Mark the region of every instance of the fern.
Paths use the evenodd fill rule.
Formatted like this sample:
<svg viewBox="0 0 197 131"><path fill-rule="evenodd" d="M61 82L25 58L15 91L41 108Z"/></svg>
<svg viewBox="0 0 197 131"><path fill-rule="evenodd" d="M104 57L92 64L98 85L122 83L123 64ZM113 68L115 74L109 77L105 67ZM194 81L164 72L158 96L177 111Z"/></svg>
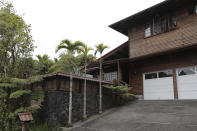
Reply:
<svg viewBox="0 0 197 131"><path fill-rule="evenodd" d="M36 89L32 92L31 97L30 99L38 102L39 103L41 103L44 99L44 92L42 88L43 87L37 87L39 88L34 88Z"/></svg>
<svg viewBox="0 0 197 131"><path fill-rule="evenodd" d="M38 76L31 77L27 79L28 82L26 83L30 84L38 82L42 82L43 80L43 76L42 75L38 75Z"/></svg>
<svg viewBox="0 0 197 131"><path fill-rule="evenodd" d="M24 95L30 94L32 92L29 90L18 90L16 91L12 93L11 93L9 98L12 99L16 99Z"/></svg>
<svg viewBox="0 0 197 131"><path fill-rule="evenodd" d="M40 109L42 108L38 105L35 105L33 106L28 107L27 111L28 110L30 112L35 113Z"/></svg>
<svg viewBox="0 0 197 131"><path fill-rule="evenodd" d="M19 87L23 87L27 85L33 84L34 83L43 81L43 77L45 77L40 75L38 76L31 77L27 79L12 78L6 77L8 78L0 78L0 87L11 88Z"/></svg>
<svg viewBox="0 0 197 131"><path fill-rule="evenodd" d="M126 86L119 86L107 85L103 85L103 87L110 89L116 92L116 93L125 94L123 93L127 93L133 88Z"/></svg>
<svg viewBox="0 0 197 131"><path fill-rule="evenodd" d="M135 97L135 95L130 93L125 93L120 96L124 97Z"/></svg>
<svg viewBox="0 0 197 131"><path fill-rule="evenodd" d="M16 88L18 86L16 84L6 83L0 83L0 88Z"/></svg>

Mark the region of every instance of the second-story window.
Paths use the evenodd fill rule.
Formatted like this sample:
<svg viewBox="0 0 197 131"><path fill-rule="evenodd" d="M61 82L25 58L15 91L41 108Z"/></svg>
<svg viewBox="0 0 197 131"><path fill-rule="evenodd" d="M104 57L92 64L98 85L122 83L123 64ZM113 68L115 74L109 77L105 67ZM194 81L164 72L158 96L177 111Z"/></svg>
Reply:
<svg viewBox="0 0 197 131"><path fill-rule="evenodd" d="M151 35L151 24L149 23L148 22L145 26L145 37L150 37Z"/></svg>
<svg viewBox="0 0 197 131"><path fill-rule="evenodd" d="M145 31L145 38L149 37L153 35L155 35L166 32L173 30L175 27L176 29L177 23L177 21L175 16L171 15L170 16L154 17L150 23L146 24ZM150 24L151 23L153 24Z"/></svg>
<svg viewBox="0 0 197 131"><path fill-rule="evenodd" d="M197 5L189 7L188 11L189 13L189 15L196 14L197 14Z"/></svg>
<svg viewBox="0 0 197 131"><path fill-rule="evenodd" d="M195 7L195 14L197 14L197 4Z"/></svg>

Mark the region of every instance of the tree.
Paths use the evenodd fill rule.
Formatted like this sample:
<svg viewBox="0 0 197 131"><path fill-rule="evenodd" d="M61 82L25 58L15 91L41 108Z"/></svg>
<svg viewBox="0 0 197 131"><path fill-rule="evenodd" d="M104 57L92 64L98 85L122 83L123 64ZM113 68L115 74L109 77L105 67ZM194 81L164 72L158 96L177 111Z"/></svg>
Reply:
<svg viewBox="0 0 197 131"><path fill-rule="evenodd" d="M51 66L53 66L54 63L53 62L49 57L49 56L45 54L46 55L40 56L42 55L38 55L36 56L38 60L37 67L40 75L49 73L49 70Z"/></svg>
<svg viewBox="0 0 197 131"><path fill-rule="evenodd" d="M81 49L80 47L80 52L82 52L82 55L84 59L84 69L85 67L84 72L84 73L86 77L86 73L87 59L89 51L94 50L92 48L87 46L86 44L82 44ZM83 118L84 120L87 119L86 108L86 79L84 79L84 105L83 114Z"/></svg>
<svg viewBox="0 0 197 131"><path fill-rule="evenodd" d="M108 48L108 46L107 46L102 43L97 45L96 46L95 56L98 52L100 53L100 57L99 61L100 65L100 74L99 79L100 77L99 86L99 112L101 115L102 111L102 54L104 50Z"/></svg>
<svg viewBox="0 0 197 131"><path fill-rule="evenodd" d="M76 51L79 51L80 47L81 45L82 47L82 42L78 41L74 42L74 43L67 39L64 40L63 39L57 47L56 52L56 53L61 49L65 49L67 54L72 55L74 55ZM69 101L69 115L68 126L72 126L72 76L73 70L71 70L70 73L70 86ZM71 66L72 64L72 59L69 59L69 62Z"/></svg>
<svg viewBox="0 0 197 131"><path fill-rule="evenodd" d="M25 58L31 57L33 51L35 47L33 45L33 41L32 37L30 33L31 32L30 25L27 25L21 16L17 15L12 5L12 4L1 1L0 14L0 58L1 62L0 65L0 73L4 75L5 77L8 76L18 77L21 73L17 70L21 67L22 64L21 61L24 57Z"/></svg>

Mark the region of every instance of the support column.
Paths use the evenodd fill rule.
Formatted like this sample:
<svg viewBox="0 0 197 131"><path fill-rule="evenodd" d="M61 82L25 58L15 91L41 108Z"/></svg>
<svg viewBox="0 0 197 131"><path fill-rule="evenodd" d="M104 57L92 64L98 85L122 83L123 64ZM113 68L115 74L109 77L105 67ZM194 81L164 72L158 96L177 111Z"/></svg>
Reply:
<svg viewBox="0 0 197 131"><path fill-rule="evenodd" d="M119 60L117 63L118 67L118 74L117 75L118 79L118 83L119 85L122 78L121 73L122 75L121 71L122 73L121 68Z"/></svg>
<svg viewBox="0 0 197 131"><path fill-rule="evenodd" d="M178 88L177 83L177 77L176 70L177 69L173 68L173 80L174 94L174 99L178 99L178 89L177 86Z"/></svg>
<svg viewBox="0 0 197 131"><path fill-rule="evenodd" d="M175 64L173 55L171 54L172 53L168 54L169 59L172 66L173 76L173 81L174 95L174 99L178 99L178 89L177 82L177 78L176 67L175 69L176 65L177 64Z"/></svg>

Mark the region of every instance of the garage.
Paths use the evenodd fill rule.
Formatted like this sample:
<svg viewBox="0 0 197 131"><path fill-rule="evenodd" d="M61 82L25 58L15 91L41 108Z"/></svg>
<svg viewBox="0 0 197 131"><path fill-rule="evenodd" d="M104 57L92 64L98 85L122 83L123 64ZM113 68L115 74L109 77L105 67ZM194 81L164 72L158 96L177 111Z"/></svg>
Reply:
<svg viewBox="0 0 197 131"><path fill-rule="evenodd" d="M143 74L143 84L144 96L144 100L167 100L174 99L174 95L173 80L173 74L172 70L163 70L165 71L160 71L148 73Z"/></svg>
<svg viewBox="0 0 197 131"><path fill-rule="evenodd" d="M181 99L197 99L197 66L195 67L189 67L177 69L177 78L178 94L178 98Z"/></svg>

